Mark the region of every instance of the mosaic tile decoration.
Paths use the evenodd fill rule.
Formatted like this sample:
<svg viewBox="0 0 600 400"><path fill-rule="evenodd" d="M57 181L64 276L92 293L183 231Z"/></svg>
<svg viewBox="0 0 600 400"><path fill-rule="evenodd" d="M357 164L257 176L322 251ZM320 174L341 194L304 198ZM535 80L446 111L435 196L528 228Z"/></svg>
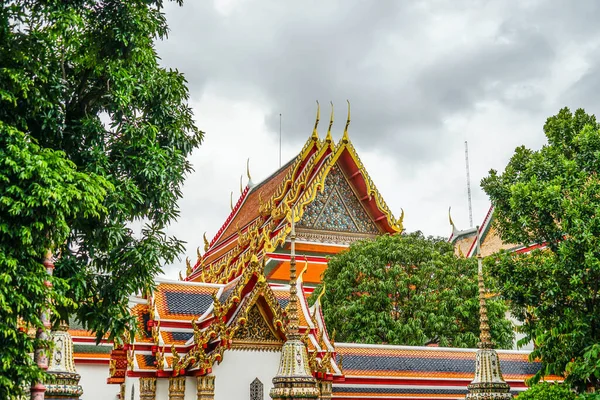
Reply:
<svg viewBox="0 0 600 400"><path fill-rule="evenodd" d="M333 166L325 180L325 184L323 192L319 192L313 202L307 206L303 217L297 226L306 228L342 232L373 234L378 234L379 231L363 207L347 181L343 173L336 164Z"/></svg>

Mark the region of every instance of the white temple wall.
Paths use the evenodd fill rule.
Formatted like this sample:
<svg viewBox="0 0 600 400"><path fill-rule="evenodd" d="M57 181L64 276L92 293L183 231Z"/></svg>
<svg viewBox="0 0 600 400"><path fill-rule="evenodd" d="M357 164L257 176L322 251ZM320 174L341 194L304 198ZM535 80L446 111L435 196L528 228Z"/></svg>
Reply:
<svg viewBox="0 0 600 400"><path fill-rule="evenodd" d="M188 377L190 376L186 377L185 400L197 400L197 378L195 377Z"/></svg>
<svg viewBox="0 0 600 400"><path fill-rule="evenodd" d="M269 391L273 387L272 380L277 373L280 360L280 351L264 351L234 350L227 350L224 354L224 359L221 364L213 366L213 374L215 377L215 400L229 400L236 399L243 400L250 399L250 384L256 377L263 383L263 400L270 400ZM186 389L186 400L188 399Z"/></svg>
<svg viewBox="0 0 600 400"><path fill-rule="evenodd" d="M139 400L140 396L140 389L139 378L131 377L126 377L125 382L125 399L128 399ZM120 385L116 385L114 386L118 386ZM133 395L132 397L132 393L133 391Z"/></svg>
<svg viewBox="0 0 600 400"><path fill-rule="evenodd" d="M115 400L119 394L120 384L111 385L107 384L108 372L108 366L103 364L82 364L78 363L76 366L77 373L81 376L80 383L84 392L80 399L85 400Z"/></svg>
<svg viewBox="0 0 600 400"><path fill-rule="evenodd" d="M159 378L157 379L156 388L156 399L159 400L165 400L169 398L169 380L165 378Z"/></svg>

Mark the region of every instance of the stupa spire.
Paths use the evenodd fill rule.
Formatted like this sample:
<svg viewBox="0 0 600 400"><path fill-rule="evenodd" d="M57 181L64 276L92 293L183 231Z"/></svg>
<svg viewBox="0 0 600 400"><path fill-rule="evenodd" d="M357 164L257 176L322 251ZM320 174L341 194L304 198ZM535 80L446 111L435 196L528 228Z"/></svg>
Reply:
<svg viewBox="0 0 600 400"><path fill-rule="evenodd" d="M497 352L493 348L490 332L485 295L485 287L483 278L482 257L481 253L479 227L477 227L477 235L476 239L477 247L478 278L480 313L480 341L478 345L479 348L476 354L475 375L474 379L468 386L468 393L464 399L483 400L504 400L513 399L510 390L510 386L504 381Z"/></svg>
<svg viewBox="0 0 600 400"><path fill-rule="evenodd" d="M317 399L320 394L316 381L312 374L308 360L308 352L306 346L300 339L298 321L298 303L296 283L295 235L295 215L292 207L291 216L291 222L290 243L291 247L290 262L290 295L288 307L288 312L287 339L282 348L279 369L277 374L273 379L274 386L270 392L270 396L273 400L304 399Z"/></svg>

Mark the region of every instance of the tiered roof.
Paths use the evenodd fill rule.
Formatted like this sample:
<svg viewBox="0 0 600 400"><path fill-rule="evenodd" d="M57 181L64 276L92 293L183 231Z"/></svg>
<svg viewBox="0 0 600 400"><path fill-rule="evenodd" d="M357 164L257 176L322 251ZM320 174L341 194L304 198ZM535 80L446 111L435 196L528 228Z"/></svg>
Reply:
<svg viewBox="0 0 600 400"><path fill-rule="evenodd" d="M320 140L317 132L318 116L313 133L297 156L255 187L249 182L221 228L210 242L205 241L205 254L200 256L185 280L219 283L225 283L234 279L241 274L254 254L260 261L266 256L271 256L275 250L284 246L291 229L290 218L293 208L298 228L302 228L302 219L305 213L327 186L327 179L333 177L332 172L340 175L347 184L342 189L350 190L353 194L349 201L356 201L364 211L364 215L350 214L346 223L353 225L343 234L349 237L369 237L384 233L402 232L402 219L395 218L368 174L348 136L347 128L350 121L349 116L341 140L335 145L331 136L331 120L326 139Z"/></svg>
<svg viewBox="0 0 600 400"><path fill-rule="evenodd" d="M215 362L221 362L230 348L250 348L279 350L285 339L286 309L289 298L289 286L269 287L263 275L264 265L254 256L248 266L240 276L230 282L220 284L158 280L157 288L151 296L138 297L132 311L136 316L141 328L140 335L124 348L127 353L129 376L151 376L166 377L182 375L204 375L210 373ZM304 296L300 296L300 332L309 349L310 361L315 373L326 379L342 378L341 372L335 360L335 352L317 306L310 309ZM297 283L297 291L302 293L302 278Z"/></svg>

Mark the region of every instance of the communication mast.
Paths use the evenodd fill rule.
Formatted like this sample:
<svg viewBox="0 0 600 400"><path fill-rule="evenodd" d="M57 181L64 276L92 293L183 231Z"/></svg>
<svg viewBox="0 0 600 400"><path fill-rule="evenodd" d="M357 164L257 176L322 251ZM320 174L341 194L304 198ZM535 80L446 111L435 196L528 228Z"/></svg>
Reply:
<svg viewBox="0 0 600 400"><path fill-rule="evenodd" d="M465 157L466 167L467 187L468 203L469 215L470 227L473 228L472 204L471 193L470 176L469 160L468 153L468 144L466 140L465 142Z"/></svg>

